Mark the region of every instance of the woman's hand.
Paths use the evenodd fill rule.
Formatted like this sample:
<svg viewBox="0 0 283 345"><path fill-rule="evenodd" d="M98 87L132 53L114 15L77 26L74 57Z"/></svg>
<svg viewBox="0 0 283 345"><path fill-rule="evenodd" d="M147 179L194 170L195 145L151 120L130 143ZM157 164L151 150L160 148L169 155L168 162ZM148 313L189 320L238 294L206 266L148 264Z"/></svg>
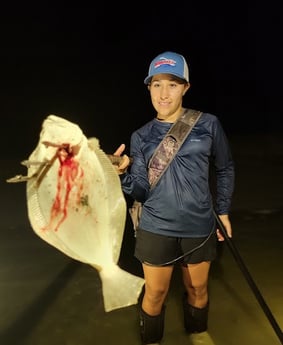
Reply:
<svg viewBox="0 0 283 345"><path fill-rule="evenodd" d="M226 230L228 237L232 238L232 228L230 220L228 215L219 215L219 217L222 223ZM219 241L224 241L225 239L220 230L217 228L216 232L218 240Z"/></svg>
<svg viewBox="0 0 283 345"><path fill-rule="evenodd" d="M126 172L128 167L130 164L130 159L126 154L122 155L125 149L125 144L121 144L114 153L114 154L112 155L121 157L121 159L118 164L114 164L114 165L116 169L118 174L120 175Z"/></svg>

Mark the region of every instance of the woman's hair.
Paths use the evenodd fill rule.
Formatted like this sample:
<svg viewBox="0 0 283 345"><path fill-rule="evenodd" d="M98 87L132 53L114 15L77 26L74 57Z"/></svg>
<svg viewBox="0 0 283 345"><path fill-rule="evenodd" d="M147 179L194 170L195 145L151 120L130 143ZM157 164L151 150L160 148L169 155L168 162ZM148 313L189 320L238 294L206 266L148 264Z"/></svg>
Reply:
<svg viewBox="0 0 283 345"><path fill-rule="evenodd" d="M169 75L171 76L171 80L179 84L188 84L188 83L185 79L178 77L174 75ZM152 78L151 78L148 84L149 85L151 84Z"/></svg>

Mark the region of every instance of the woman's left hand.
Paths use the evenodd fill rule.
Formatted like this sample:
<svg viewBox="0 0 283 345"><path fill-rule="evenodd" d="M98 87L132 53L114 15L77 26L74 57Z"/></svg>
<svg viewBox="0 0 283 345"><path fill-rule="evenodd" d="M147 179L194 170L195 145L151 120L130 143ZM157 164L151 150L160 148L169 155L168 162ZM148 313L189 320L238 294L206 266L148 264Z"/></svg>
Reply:
<svg viewBox="0 0 283 345"><path fill-rule="evenodd" d="M226 230L228 237L232 238L232 228L230 220L228 215L219 215L219 217L222 223ZM218 227L216 231L218 241L224 241L225 239Z"/></svg>
<svg viewBox="0 0 283 345"><path fill-rule="evenodd" d="M130 158L125 154L123 154L123 153L125 149L125 144L121 144L114 153L114 154L112 155L121 157L120 163L117 165L115 165L116 170L119 175L120 175L126 172L130 163Z"/></svg>

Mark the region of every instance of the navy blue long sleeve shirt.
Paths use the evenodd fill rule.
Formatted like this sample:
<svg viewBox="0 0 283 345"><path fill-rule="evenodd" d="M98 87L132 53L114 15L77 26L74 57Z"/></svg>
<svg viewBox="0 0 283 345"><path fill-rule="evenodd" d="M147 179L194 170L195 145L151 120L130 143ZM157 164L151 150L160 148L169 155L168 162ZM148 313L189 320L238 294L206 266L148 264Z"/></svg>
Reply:
<svg viewBox="0 0 283 345"><path fill-rule="evenodd" d="M151 191L148 179L148 168L149 162L156 148L173 123L160 122L155 118L131 134L130 155L133 159L130 171L121 176L121 182L124 193L139 201L143 202L143 209L139 226L145 230L169 236L182 237L204 237L208 235L215 225L215 220L213 214L213 206L218 214L228 214L231 206L231 202L234 186L234 164L226 135L221 124L216 116L208 113L203 113L198 121L155 187ZM215 170L216 195L214 206L210 185L210 168Z"/></svg>

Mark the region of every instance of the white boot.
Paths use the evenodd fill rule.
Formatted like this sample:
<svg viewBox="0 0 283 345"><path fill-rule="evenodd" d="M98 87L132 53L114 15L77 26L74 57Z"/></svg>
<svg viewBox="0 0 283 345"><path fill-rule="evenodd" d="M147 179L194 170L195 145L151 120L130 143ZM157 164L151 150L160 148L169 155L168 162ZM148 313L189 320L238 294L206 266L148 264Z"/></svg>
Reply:
<svg viewBox="0 0 283 345"><path fill-rule="evenodd" d="M204 331L206 332L194 333L193 333L189 335L190 343L193 345L215 345L215 344L210 336L208 332Z"/></svg>

